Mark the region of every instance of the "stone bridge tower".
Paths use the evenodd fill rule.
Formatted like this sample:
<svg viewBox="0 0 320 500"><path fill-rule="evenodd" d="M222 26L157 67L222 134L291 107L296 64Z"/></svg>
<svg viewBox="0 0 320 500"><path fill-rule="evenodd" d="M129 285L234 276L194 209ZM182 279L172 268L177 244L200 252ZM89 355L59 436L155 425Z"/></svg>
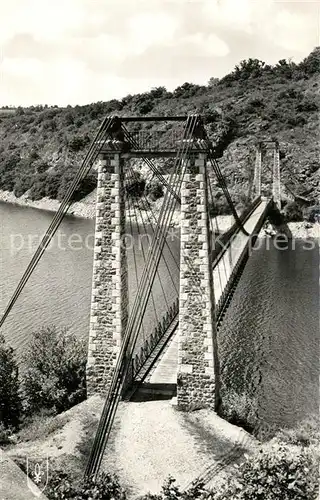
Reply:
<svg viewBox="0 0 320 500"><path fill-rule="evenodd" d="M111 154L102 153L99 160L96 211L96 219L92 292L89 341L87 369L87 392L88 396L97 392L106 393L111 382L117 357L120 351L122 338L126 327L128 315L128 280L127 261L125 243L125 199L124 176L124 161L122 155L122 144L119 140L117 149Z"/></svg>
<svg viewBox="0 0 320 500"><path fill-rule="evenodd" d="M211 258L212 252L209 226L207 158L205 153L196 153L189 159L181 190L181 235L180 258L180 294L179 317L179 342L177 392L177 399L178 407L185 409L209 407L217 408L219 401L219 372L216 323L212 263Z"/></svg>
<svg viewBox="0 0 320 500"><path fill-rule="evenodd" d="M217 408L219 401L219 372L213 279L211 238L209 228L207 163L206 146L201 119L197 118L189 153L186 159L186 169L181 188L181 232L179 322L179 341L177 387L177 402L181 409L208 407ZM110 150L103 149L99 159L93 278L87 370L87 392L89 396L97 392L105 394L110 386L126 329L128 317L128 275L125 242L125 209L124 160L140 153L139 151L127 150L128 143L123 140L120 119L116 119L114 123ZM173 149L165 152L166 156L177 157L177 143ZM156 155L162 156L163 151L159 150ZM186 128L189 123L186 116Z"/></svg>

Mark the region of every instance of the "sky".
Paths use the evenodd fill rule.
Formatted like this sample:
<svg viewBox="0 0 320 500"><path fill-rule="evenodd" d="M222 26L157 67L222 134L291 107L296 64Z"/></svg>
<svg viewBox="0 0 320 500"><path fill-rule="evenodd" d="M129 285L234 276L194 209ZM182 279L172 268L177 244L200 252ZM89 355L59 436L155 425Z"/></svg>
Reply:
<svg viewBox="0 0 320 500"><path fill-rule="evenodd" d="M0 105L24 106L42 104L65 106L103 101L149 90L153 87L164 86L170 91L187 81L205 85L211 77L220 77L230 72L239 61L251 57L273 64L284 58L298 62L308 55L315 46L319 45L319 23L320 1L295 0L291 1L264 0L41 0L0 0Z"/></svg>

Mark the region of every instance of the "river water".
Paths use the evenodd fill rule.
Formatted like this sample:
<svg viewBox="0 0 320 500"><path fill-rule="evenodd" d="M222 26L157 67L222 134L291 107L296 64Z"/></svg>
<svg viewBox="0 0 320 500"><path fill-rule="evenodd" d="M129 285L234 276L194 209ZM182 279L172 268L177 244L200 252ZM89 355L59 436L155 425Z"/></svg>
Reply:
<svg viewBox="0 0 320 500"><path fill-rule="evenodd" d="M235 388L238 393L247 392L254 396L258 404L259 418L272 425L281 426L285 424L293 425L298 421L318 411L319 399L319 248L314 241L295 240L295 249L280 250L267 243L271 240L259 239L259 248L253 251L236 291L219 334L219 340L223 383ZM23 353L32 332L44 325L67 326L81 338L87 339L88 335L92 272L94 221L67 216L62 224L52 244L46 252L4 325L2 329L6 339L17 351L18 358ZM6 305L43 234L52 220L54 213L0 203L0 314ZM162 285L156 280L153 290L154 302L150 301L144 325L145 331L150 331L157 315L160 319L168 304L172 304L177 295L178 281L178 270L174 260L179 261L179 243L177 238L171 238L171 253L166 249L166 263L161 260L160 269ZM128 257L130 303L134 302L136 290L136 268L139 278L143 267L143 253L147 252L147 242L137 245L138 235L137 228L133 227L135 253L131 250Z"/></svg>

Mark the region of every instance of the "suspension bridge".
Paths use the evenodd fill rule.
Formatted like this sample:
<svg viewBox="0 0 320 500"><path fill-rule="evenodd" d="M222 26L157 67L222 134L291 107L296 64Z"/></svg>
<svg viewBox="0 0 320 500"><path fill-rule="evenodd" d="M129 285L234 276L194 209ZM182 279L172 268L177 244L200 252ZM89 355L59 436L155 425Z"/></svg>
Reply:
<svg viewBox="0 0 320 500"><path fill-rule="evenodd" d="M267 141L256 145L256 158L250 199L242 213L238 213L230 195L225 178L215 157L214 148L207 134L201 115L169 117L125 117L111 116L105 118L42 241L26 270L0 321L1 327L58 228L72 201L72 195L97 161L98 175L93 273L87 368L87 396L99 393L105 398L105 404L86 469L86 476L97 476L120 399L135 400L140 397L175 397L178 409L205 408L220 409L220 373L217 334L235 289L261 229L269 215L282 237L290 238L290 233L281 216L280 154L278 141ZM139 192L140 178L132 163L132 159L143 161L153 179L162 185L164 193L156 212L143 191ZM223 234L210 211L215 202L214 192L217 182L228 203L234 222ZM263 156L272 154L271 191L262 195ZM169 174L159 167L159 157L170 161ZM135 237L129 249L128 240L129 233ZM172 236L175 232L177 249L172 246ZM179 211L179 229L174 219ZM146 127L137 131L142 121ZM132 271L128 274L128 259ZM159 124L159 130L154 130L155 124ZM153 129L147 128L151 121Z"/></svg>

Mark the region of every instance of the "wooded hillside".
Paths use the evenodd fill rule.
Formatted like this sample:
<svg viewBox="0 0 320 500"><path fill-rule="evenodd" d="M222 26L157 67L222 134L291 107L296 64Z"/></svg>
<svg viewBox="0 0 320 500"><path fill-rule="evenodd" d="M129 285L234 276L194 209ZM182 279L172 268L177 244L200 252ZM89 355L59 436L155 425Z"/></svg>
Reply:
<svg viewBox="0 0 320 500"><path fill-rule="evenodd" d="M156 114L163 115L184 114L195 112L210 116L212 122L207 125L208 134L215 144L220 163L234 197L245 196L254 161L254 145L258 140L278 138L281 149L281 163L283 179L290 190L317 202L319 198L319 94L320 48L318 47L299 64L284 60L272 67L254 58L240 62L231 73L220 79L211 78L205 87L186 82L170 93L163 87L155 88L145 93L127 96L123 99L65 108L40 106L10 110L2 109L0 115L0 189L12 191L19 197L26 192L31 199L39 199L45 196L61 199L84 155L104 116L108 114L131 115ZM75 195L79 200L96 186L95 172L91 174Z"/></svg>

